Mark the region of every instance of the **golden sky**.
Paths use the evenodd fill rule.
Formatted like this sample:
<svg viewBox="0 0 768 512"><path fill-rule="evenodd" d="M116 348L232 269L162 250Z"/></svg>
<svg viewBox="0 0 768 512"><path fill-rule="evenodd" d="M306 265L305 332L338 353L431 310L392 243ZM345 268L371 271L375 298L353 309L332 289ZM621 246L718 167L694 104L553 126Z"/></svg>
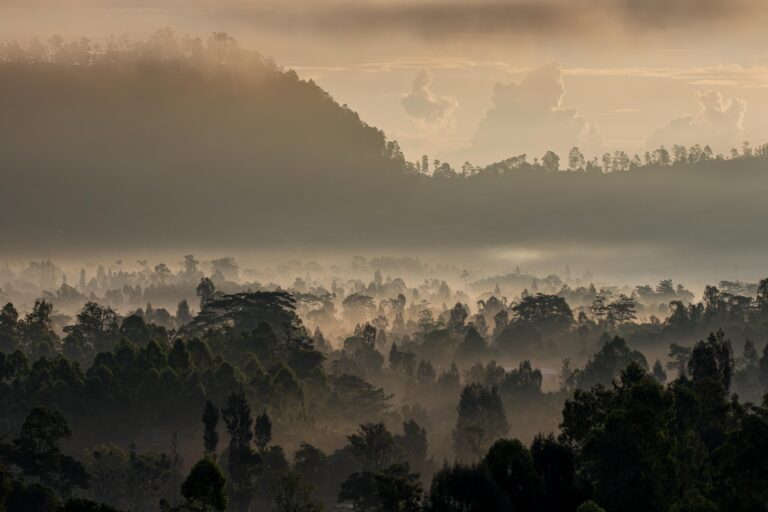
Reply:
<svg viewBox="0 0 768 512"><path fill-rule="evenodd" d="M723 153L746 138L756 143L768 142L768 64L765 48L765 2L758 0L508 0L468 1L424 0L406 1L360 0L353 2L311 0L255 1L237 0L0 0L0 33L5 39L60 34L69 39L87 37L96 40L123 33L140 39L163 27L197 36L223 30L304 77L314 79L338 100L358 111L364 119L398 140L411 160L425 153L460 165L465 159L480 164L525 152L533 158L551 148L563 155L571 145L579 145L591 156L618 148L641 153L650 145L699 142Z"/></svg>

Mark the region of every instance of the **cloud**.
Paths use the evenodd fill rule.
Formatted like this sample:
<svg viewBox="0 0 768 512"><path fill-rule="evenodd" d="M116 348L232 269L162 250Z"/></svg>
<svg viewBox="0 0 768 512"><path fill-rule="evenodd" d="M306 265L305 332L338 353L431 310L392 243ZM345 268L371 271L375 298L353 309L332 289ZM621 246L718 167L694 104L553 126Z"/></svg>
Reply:
<svg viewBox="0 0 768 512"><path fill-rule="evenodd" d="M768 66L760 65L743 66L738 64L719 64L715 65L687 67L637 67L575 68L564 69L564 74L568 76L611 77L658 78L682 81L692 85L719 85L753 87L760 88L768 87Z"/></svg>
<svg viewBox="0 0 768 512"><path fill-rule="evenodd" d="M717 91L698 92L697 97L699 105L699 111L693 115L689 114L673 119L668 125L655 131L649 138L647 142L648 147L654 148L663 145L679 144L688 146L696 144L709 145L716 150L723 150L733 145L741 142L743 131L743 121L746 110L746 101L738 98L725 99L721 93Z"/></svg>
<svg viewBox="0 0 768 512"><path fill-rule="evenodd" d="M459 102L453 97L435 95L431 89L433 77L429 71L422 69L417 74L413 83L411 92L404 96L401 101L403 107L409 116L419 124L449 128L454 125L454 115Z"/></svg>
<svg viewBox="0 0 768 512"><path fill-rule="evenodd" d="M565 89L562 70L559 64L553 63L531 71L519 83L497 84L494 88L492 106L481 121L469 148L457 155L478 164L488 163L524 153L532 157L538 157L550 149L563 155L575 144L587 150L597 147L600 141L597 127L591 123L575 108L562 106Z"/></svg>
<svg viewBox="0 0 768 512"><path fill-rule="evenodd" d="M548 37L578 34L594 39L619 34L655 33L685 29L701 29L716 25L719 30L732 29L742 30L746 25L760 29L767 16L763 0L482 0L471 2L455 0L336 0L264 0L257 2L250 0L2 0L4 7L75 7L131 9L197 11L211 19L224 18L238 21L263 30L278 30L303 31L335 37L349 35L374 37L383 33L403 33L422 39L444 39L467 36L527 35L536 34Z"/></svg>

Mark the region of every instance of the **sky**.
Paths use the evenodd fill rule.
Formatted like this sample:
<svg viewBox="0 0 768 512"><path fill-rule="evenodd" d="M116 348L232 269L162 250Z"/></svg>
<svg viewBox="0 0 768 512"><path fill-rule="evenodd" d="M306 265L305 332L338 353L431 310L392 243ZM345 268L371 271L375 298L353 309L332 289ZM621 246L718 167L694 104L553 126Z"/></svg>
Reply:
<svg viewBox="0 0 768 512"><path fill-rule="evenodd" d="M0 0L0 33L5 38L49 37L59 33L67 39L86 37L99 41L114 33L140 38L167 26L182 34L205 36L215 31L225 31L247 46L275 59L277 63L317 82L339 102L359 112L362 118L399 142L410 161L424 154L459 166L467 160L479 166L525 152L532 160L552 148L564 158L570 146L580 146L589 157L618 149L637 154L661 144L710 144L716 152L725 152L747 139L758 145L768 141L768 63L762 31L767 15L760 0L491 0L458 2L449 0L359 0L352 2L321 0L249 1L241 0Z"/></svg>

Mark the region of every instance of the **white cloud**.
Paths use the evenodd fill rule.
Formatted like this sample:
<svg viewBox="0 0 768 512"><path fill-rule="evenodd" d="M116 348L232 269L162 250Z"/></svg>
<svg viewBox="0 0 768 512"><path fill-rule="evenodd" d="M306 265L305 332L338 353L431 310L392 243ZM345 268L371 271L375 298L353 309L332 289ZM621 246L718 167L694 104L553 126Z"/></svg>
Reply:
<svg viewBox="0 0 768 512"><path fill-rule="evenodd" d="M595 149L600 143L597 127L593 124L575 108L562 106L565 89L562 70L559 64L553 63L531 71L520 81L506 84L498 83L494 88L492 101L493 105L482 119L469 148L454 155L458 158L480 164L488 163L524 153L532 159L540 156L549 149L564 155L574 144L585 150Z"/></svg>
<svg viewBox="0 0 768 512"><path fill-rule="evenodd" d="M452 96L438 96L431 89L433 77L427 70L422 69L417 74L414 80L411 92L404 96L401 101L403 107L409 116L418 123L427 126L450 128L454 125L454 115L459 102Z"/></svg>
<svg viewBox="0 0 768 512"><path fill-rule="evenodd" d="M725 99L721 93L717 91L698 92L699 112L693 115L688 114L674 119L666 126L655 131L648 139L647 144L651 149L663 144L668 146L678 144L689 146L695 144L709 145L716 150L724 150L733 145L740 143L743 135L743 121L746 110L746 101L738 98Z"/></svg>
<svg viewBox="0 0 768 512"><path fill-rule="evenodd" d="M625 67L587 68L581 67L565 69L564 74L568 76L611 77L659 78L682 81L691 85L705 85L757 87L755 88L768 87L768 66L757 65L747 66L736 64L719 64L715 65L687 67Z"/></svg>

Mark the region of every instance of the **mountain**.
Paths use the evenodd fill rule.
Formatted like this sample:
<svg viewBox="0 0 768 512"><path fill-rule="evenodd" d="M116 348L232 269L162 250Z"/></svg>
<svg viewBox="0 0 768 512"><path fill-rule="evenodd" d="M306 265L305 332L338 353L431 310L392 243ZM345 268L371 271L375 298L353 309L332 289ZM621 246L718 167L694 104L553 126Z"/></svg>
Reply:
<svg viewBox="0 0 768 512"><path fill-rule="evenodd" d="M440 254L461 253L500 261L525 249L533 260L582 262L586 268L620 268L634 261L636 268L691 269L694 261L758 266L768 242L762 234L762 219L767 215L768 161L764 152L746 158L701 160L670 165L656 161L619 172L554 172L518 156L463 176L444 171L428 177L406 162L397 145L311 81L304 80L219 33L203 42L162 32L144 43L113 39L98 48L85 41L67 44L55 38L49 45L3 45L0 49L0 149L2 164L0 195L0 255L53 251L74 253L104 250L311 248L381 251L428 250Z"/></svg>
<svg viewBox="0 0 768 512"><path fill-rule="evenodd" d="M341 216L335 211L326 217L327 206L351 208L369 201L346 191L369 187L403 171L404 161L395 144L387 142L382 132L363 123L355 112L339 104L312 81L305 81L220 34L205 42L162 33L143 44L114 39L102 49L83 43L63 44L60 40L33 56L31 50L6 51L0 69L0 153L3 159L2 230L8 245L18 247L53 243L72 244L157 243L198 238L218 242L255 241L253 235L274 241L293 236L286 228L318 226Z"/></svg>

